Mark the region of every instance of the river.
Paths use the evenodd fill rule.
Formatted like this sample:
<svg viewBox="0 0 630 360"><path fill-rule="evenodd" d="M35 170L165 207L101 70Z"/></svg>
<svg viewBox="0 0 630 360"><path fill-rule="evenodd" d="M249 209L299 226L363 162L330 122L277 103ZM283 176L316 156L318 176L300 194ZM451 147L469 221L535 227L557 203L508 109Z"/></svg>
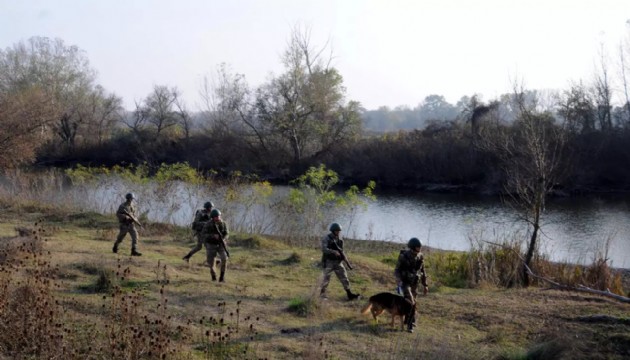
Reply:
<svg viewBox="0 0 630 360"><path fill-rule="evenodd" d="M469 250L472 242L482 239L487 241L498 242L515 238L528 239L527 229L523 221L519 220L518 212L496 198L454 194L437 194L389 193L379 195L376 201L370 202L365 212L354 220L352 231L348 236L365 239L382 239L401 242L413 236L418 237L423 243L436 248L455 250ZM590 263L597 251L607 251L612 266L630 268L630 197L615 195L549 199L543 215L542 236L540 242L542 251L554 260L576 263Z"/></svg>
<svg viewBox="0 0 630 360"><path fill-rule="evenodd" d="M343 236L357 239L372 240L382 240L404 243L411 237L417 237L427 246L450 250L469 250L474 243L500 242L515 239L528 240L527 228L514 209L503 203L498 198L456 194L437 194L389 192L376 194L377 199L368 201L366 207L353 216L340 216L337 220L344 228ZM556 198L550 199L544 212L540 250L554 261L589 264L598 252L606 253L613 267L630 268L630 195L592 195L584 197ZM194 210L211 198L224 213L226 220L241 229L250 229L253 221L260 225L273 217L284 216L275 214L265 218L258 215L275 211L271 207L253 206L247 215L238 215L243 212L219 199L228 198L220 191L209 194L202 189L195 191L182 191L181 187L160 190L158 197L147 195L156 193L155 189L150 191L145 187L135 189L147 194L138 194L140 211L145 212L150 220L171 222L180 225L188 225L192 219ZM107 213L115 211L128 188L115 183L108 183L95 190L77 190L73 201L84 202L87 208ZM288 187L274 187L274 197L287 193ZM273 233L273 226L267 226L268 232Z"/></svg>

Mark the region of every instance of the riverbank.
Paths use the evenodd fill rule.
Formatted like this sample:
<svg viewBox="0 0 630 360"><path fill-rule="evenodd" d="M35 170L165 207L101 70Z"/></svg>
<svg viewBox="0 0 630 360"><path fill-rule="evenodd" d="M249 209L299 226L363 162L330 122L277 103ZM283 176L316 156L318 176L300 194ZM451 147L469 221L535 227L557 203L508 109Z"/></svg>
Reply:
<svg viewBox="0 0 630 360"><path fill-rule="evenodd" d="M158 358L156 343L170 351L168 358L195 359L216 358L323 359L446 358L455 359L586 358L622 359L630 354L628 322L630 307L605 297L532 287L528 289L503 289L485 285L475 289L449 288L436 265L447 266L449 257L437 257L439 251L427 249L430 293L419 299L419 326L413 334L390 329L388 315L382 315L378 325L367 315L359 314L369 295L394 289L392 273L399 244L350 241L348 254L355 269L349 272L353 289L365 297L358 301L348 302L339 283L334 277L329 289L330 300L319 301L317 284L321 271L318 266L320 253L316 243L290 247L281 241L253 236L234 235L230 241L230 257L225 284L212 282L200 252L188 264L180 259L193 244L186 229L149 222L141 232L141 257L129 257L129 239L125 239L118 254L112 254L111 249L117 226L113 217L30 206L11 208L5 206L0 217L0 236L5 250L11 244L25 243L36 244L37 256L33 257L24 247L2 257L4 264L11 260L13 270L2 270L0 280L8 287L2 304L31 303L24 296L24 284L39 286L35 278L20 284L15 281L49 270L52 283L38 288L51 310L39 317L60 324L66 346L74 347L63 357L80 359L130 355L132 351L144 351L145 358ZM31 349L16 347L18 339L3 331L1 350L6 358ZM20 322L8 324L10 312L2 311L2 325L11 326L18 333ZM58 344L44 338L33 337L40 346ZM17 308L33 312L42 307ZM20 315L23 319L37 321L36 317Z"/></svg>

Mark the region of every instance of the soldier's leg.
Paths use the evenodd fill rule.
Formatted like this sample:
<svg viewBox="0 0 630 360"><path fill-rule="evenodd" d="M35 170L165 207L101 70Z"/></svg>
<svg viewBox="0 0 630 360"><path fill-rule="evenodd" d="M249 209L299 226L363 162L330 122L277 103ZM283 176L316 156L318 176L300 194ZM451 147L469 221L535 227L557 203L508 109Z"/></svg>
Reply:
<svg viewBox="0 0 630 360"><path fill-rule="evenodd" d="M203 242L202 238L199 233L196 234L197 242L196 244L183 259L187 261L197 252L201 250L203 246Z"/></svg>
<svg viewBox="0 0 630 360"><path fill-rule="evenodd" d="M120 224L119 227L119 234L118 234L112 250L113 250L114 253L117 253L119 244L120 244L127 233L128 232L126 224Z"/></svg>
<svg viewBox="0 0 630 360"><path fill-rule="evenodd" d="M344 289L344 290L349 291L350 287L349 278L348 280L347 272L345 268L342 264L340 264L336 266L335 265L334 270L335 274L341 283Z"/></svg>
<svg viewBox="0 0 630 360"><path fill-rule="evenodd" d="M134 224L131 224L129 228L129 233L131 237L132 241L132 248L131 255L136 256L138 256L143 255L137 251L138 239L138 234L137 229L136 229Z"/></svg>
<svg viewBox="0 0 630 360"><path fill-rule="evenodd" d="M207 244L206 245L207 261L210 268L211 277L213 281L216 281L216 273L214 268L215 266L215 259L217 255L217 248L215 245Z"/></svg>
<svg viewBox="0 0 630 360"><path fill-rule="evenodd" d="M227 262L227 254L225 251L225 249L221 248L218 253L221 262L220 273L219 282L224 282L224 278L226 270Z"/></svg>
<svg viewBox="0 0 630 360"><path fill-rule="evenodd" d="M329 284L332 273L334 270L332 266L331 265L327 265L327 266L323 268L323 275L322 282L320 290L320 295L321 297L325 297L326 290Z"/></svg>
<svg viewBox="0 0 630 360"><path fill-rule="evenodd" d="M408 328L406 329L410 332L413 332L413 327L415 324L415 291L417 290L417 286L415 286L415 290L413 285L405 283L403 283L402 289L404 298L412 305L412 309L409 314L408 313L406 317L406 321Z"/></svg>
<svg viewBox="0 0 630 360"><path fill-rule="evenodd" d="M349 300L353 300L359 298L359 294L352 293L350 286L350 284L345 267L341 263L336 266L335 267L335 273L337 277L340 281L346 293Z"/></svg>

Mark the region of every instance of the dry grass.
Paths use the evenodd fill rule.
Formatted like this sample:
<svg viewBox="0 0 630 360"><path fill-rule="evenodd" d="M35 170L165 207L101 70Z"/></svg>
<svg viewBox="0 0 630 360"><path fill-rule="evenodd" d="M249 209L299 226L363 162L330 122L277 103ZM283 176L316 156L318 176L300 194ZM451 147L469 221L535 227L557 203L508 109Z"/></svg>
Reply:
<svg viewBox="0 0 630 360"><path fill-rule="evenodd" d="M370 317L359 314L365 300L348 302L339 281L333 279L329 288L329 301L317 299L320 254L316 242L295 248L274 240L246 236L233 238L226 283L212 282L201 251L187 264L180 259L189 249L188 243L173 241L182 230L149 224L149 230L141 234L141 258L128 257L129 239L125 239L118 255L111 252L113 238L106 242L109 229L116 227L115 220L95 214L74 215L70 212L60 215L34 208L3 211L0 227L1 260L0 291L0 358L48 358L54 356L71 359L160 359L261 359L426 359L578 359L583 358L622 359L630 356L629 306L603 297L538 288L504 290L488 283L475 289L458 289L447 286L446 274L457 272L457 257L427 249L426 254L430 283L430 294L419 298L419 328L412 334L396 331L383 324L375 325ZM348 241L348 254L356 270L349 272L353 289L367 296L394 289L393 266L400 244ZM18 236L16 228L32 229L29 236ZM600 320L593 315L608 315Z"/></svg>

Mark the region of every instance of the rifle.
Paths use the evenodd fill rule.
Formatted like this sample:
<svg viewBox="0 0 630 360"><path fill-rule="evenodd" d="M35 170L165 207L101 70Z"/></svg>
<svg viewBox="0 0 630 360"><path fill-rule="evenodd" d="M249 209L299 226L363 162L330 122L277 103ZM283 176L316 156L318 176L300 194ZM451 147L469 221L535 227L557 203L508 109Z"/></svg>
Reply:
<svg viewBox="0 0 630 360"><path fill-rule="evenodd" d="M216 230L221 241L220 242L221 245L226 253L226 254L229 259L230 255L230 254L226 246L225 241L218 227L216 222L213 221L213 224ZM212 221L211 219L210 221Z"/></svg>
<svg viewBox="0 0 630 360"><path fill-rule="evenodd" d="M122 212L123 214L128 216L132 221L134 223L141 227L143 227L142 225L135 216L131 215L127 210L123 210Z"/></svg>
<svg viewBox="0 0 630 360"><path fill-rule="evenodd" d="M333 237L331 237L333 248L334 246L333 250L335 250L339 252L343 261L350 270L354 269L353 268L350 263L348 259L343 251L339 246L336 241Z"/></svg>

